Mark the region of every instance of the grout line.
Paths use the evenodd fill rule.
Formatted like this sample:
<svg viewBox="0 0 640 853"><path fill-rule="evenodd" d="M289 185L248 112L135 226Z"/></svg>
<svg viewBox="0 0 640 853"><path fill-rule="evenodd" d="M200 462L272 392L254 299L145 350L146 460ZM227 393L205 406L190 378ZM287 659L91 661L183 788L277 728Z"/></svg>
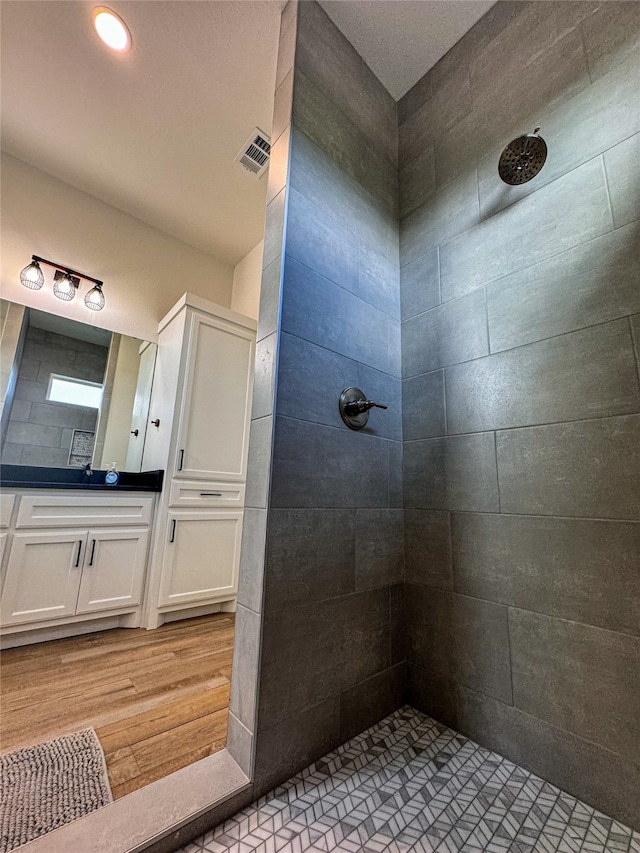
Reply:
<svg viewBox="0 0 640 853"><path fill-rule="evenodd" d="M502 510L502 506L500 484L499 474L498 459L497 432L498 431L494 431L494 451L495 459L496 475L496 479L498 502L498 512L500 513Z"/></svg>
<svg viewBox="0 0 640 853"><path fill-rule="evenodd" d="M487 434L493 432L505 432L561 426L566 424L587 423L618 418L638 417L640 414L640 410L637 411L625 412L614 414L610 414L585 418L566 419L559 421L552 421L541 423L532 423L513 426L498 426L488 427L474 431L466 432L453 433L442 436L435 436L430 438L416 439L405 439L403 443L414 443L422 441L427 441L440 440L444 438L452 438L474 436Z"/></svg>
<svg viewBox="0 0 640 853"><path fill-rule="evenodd" d="M506 605L507 638L507 645L509 660L509 666L511 690L511 706L515 707L515 694L514 685L513 668L511 642L511 629L509 616L510 606Z"/></svg>
<svg viewBox="0 0 640 853"><path fill-rule="evenodd" d="M444 437L448 437L448 416L447 405L446 382L446 368L441 368L442 376L443 397L444 419ZM417 439L420 440L426 440L424 439Z"/></svg>
<svg viewBox="0 0 640 853"><path fill-rule="evenodd" d="M497 607L505 607L507 611L514 610L564 622L586 627L592 630L603 631L627 638L634 643L638 638L638 634L598 625L578 619L573 619L568 617L526 607L511 602L501 601L451 589L409 581L405 581L406 585L417 587L451 595L455 595L470 600L491 604ZM511 654L509 649L510 659Z"/></svg>
<svg viewBox="0 0 640 853"><path fill-rule="evenodd" d="M349 294L356 299L373 309L387 319L400 324L402 323L400 316L393 316L383 309L364 299L353 291L331 278L318 271L315 267L310 266L306 263L293 255L289 252L283 252L283 256L293 261L311 272L315 275L332 284L337 287L342 291ZM307 201L311 201L293 186L291 189L304 197ZM358 239L357 246L352 247L360 251L360 242ZM360 265L358 260L358 275L360 272ZM340 230L345 230L342 225ZM313 202L309 202L317 206ZM392 262L388 262L392 265Z"/></svg>
<svg viewBox="0 0 640 853"><path fill-rule="evenodd" d="M637 340L634 331L631 314L628 318L629 328L631 336L632 348L634 350L636 362L636 368L638 376L639 385L640 387L640 340Z"/></svg>
<svg viewBox="0 0 640 853"><path fill-rule="evenodd" d="M439 305L443 304L442 303L442 293L441 270L440 247L439 244L436 248L437 258L437 267L438 283L438 287Z"/></svg>
<svg viewBox="0 0 640 853"><path fill-rule="evenodd" d="M618 316L597 321L587 325L581 326L531 341L524 341L516 345L496 350L462 361L455 361L448 364L444 364L416 374L410 374L402 378L408 378L434 372L439 369L475 362L492 356L496 356L556 339L621 321L634 314L623 313ZM457 301L466 298L466 296L458 297L440 306L436 306L403 321L402 325L424 315L452 304ZM475 293L482 289L486 291L486 287L469 292Z"/></svg>
<svg viewBox="0 0 640 853"><path fill-rule="evenodd" d="M564 521L583 521L618 524L629 524L636 525L640 524L640 518L581 516L571 516L560 514L550 514L526 512L519 513L514 511L498 512L491 510L469 510L454 508L447 508L428 506L405 506L403 511L408 512L414 511L419 512L442 513L450 512L456 514L468 515L491 516L502 518L512 517Z"/></svg>
<svg viewBox="0 0 640 853"><path fill-rule="evenodd" d="M608 178L604 157L604 153L600 153L599 157L601 164L606 193L609 212L612 226L612 230L615 230L615 222Z"/></svg>
<svg viewBox="0 0 640 853"><path fill-rule="evenodd" d="M378 368L337 351L300 335L280 328L280 338L283 334L309 344L353 363L358 366L364 367L367 369L399 382L403 381L403 377L389 373Z"/></svg>

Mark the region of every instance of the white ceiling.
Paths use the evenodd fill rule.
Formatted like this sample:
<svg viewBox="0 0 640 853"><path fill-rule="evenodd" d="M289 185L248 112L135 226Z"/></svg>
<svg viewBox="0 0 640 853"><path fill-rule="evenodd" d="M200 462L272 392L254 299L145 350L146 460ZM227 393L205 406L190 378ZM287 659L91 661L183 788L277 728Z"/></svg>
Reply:
<svg viewBox="0 0 640 853"><path fill-rule="evenodd" d="M2 148L16 157L225 262L235 264L262 238L267 180L258 180L232 161L255 126L270 133L280 11L286 0L114 0L108 4L125 19L132 33L133 49L123 57L108 50L97 38L91 27L92 0L1 0ZM397 98L420 78L493 3L480 0L323 0L323 6L393 95Z"/></svg>
<svg viewBox="0 0 640 853"><path fill-rule="evenodd" d="M160 2L153 0L114 0L107 4L122 16L132 33L133 49L126 55L115 54L101 43L92 29L91 10L101 3L82 0L13 0L1 3L2 148L15 156L225 262L235 264L262 238L267 180L257 179L233 160L256 126L270 133L281 0L235 0Z"/></svg>
<svg viewBox="0 0 640 853"><path fill-rule="evenodd" d="M320 0L321 5L395 99L400 99L477 21L494 4L495 0Z"/></svg>

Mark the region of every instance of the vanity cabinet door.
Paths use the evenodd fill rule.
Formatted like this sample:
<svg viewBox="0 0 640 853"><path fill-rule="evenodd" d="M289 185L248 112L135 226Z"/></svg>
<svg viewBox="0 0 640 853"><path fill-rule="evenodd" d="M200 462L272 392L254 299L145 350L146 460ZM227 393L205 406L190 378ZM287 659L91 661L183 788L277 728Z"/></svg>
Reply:
<svg viewBox="0 0 640 853"><path fill-rule="evenodd" d="M122 530L96 531L90 530L88 534L76 612L80 614L126 607L135 607L140 603L143 584L148 542L148 529L124 528Z"/></svg>
<svg viewBox="0 0 640 853"><path fill-rule="evenodd" d="M189 603L203 603L236 596L240 552L243 512L222 511L216 512L177 512L168 514L167 540L164 553L159 603L160 607Z"/></svg>
<svg viewBox="0 0 640 853"><path fill-rule="evenodd" d="M220 319L194 314L190 320L187 365L180 415L174 472L175 477L216 481L237 482L246 480L246 469L253 367L255 354L255 334L250 330Z"/></svg>
<svg viewBox="0 0 640 853"><path fill-rule="evenodd" d="M0 609L0 619L3 625L26 623L75 615L86 542L87 530L83 529L62 532L20 533L14 534L9 556Z"/></svg>

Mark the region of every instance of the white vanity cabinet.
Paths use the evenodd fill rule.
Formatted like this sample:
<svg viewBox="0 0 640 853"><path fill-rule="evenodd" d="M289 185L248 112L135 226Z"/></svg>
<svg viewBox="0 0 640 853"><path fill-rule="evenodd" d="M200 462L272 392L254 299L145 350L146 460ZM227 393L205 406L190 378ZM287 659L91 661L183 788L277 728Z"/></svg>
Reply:
<svg viewBox="0 0 640 853"><path fill-rule="evenodd" d="M156 518L145 619L148 629L159 626L170 614L185 616L207 612L207 607L234 609L237 588L250 422L256 328L254 320L187 293L160 324L156 368L150 411L150 424L143 457L143 469L166 468L168 475Z"/></svg>
<svg viewBox="0 0 640 853"><path fill-rule="evenodd" d="M10 544L0 602L0 624L3 635L55 626L61 629L84 621L90 616L139 614L142 601L154 498L146 494L116 495L103 492L64 493L44 491L16 494L15 520L9 523Z"/></svg>
<svg viewBox="0 0 640 853"><path fill-rule="evenodd" d="M194 312L189 316L186 340L188 349L185 378L177 428L173 475L178 478L233 482L246 481L246 472L250 409L248 404L255 354L255 332L219 317Z"/></svg>

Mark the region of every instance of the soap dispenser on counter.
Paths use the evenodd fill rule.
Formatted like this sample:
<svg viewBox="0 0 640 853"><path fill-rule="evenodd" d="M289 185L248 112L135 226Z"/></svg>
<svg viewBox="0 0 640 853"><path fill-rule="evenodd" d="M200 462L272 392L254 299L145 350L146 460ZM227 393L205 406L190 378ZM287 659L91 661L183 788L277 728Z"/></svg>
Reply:
<svg viewBox="0 0 640 853"><path fill-rule="evenodd" d="M116 467L115 461L109 468L106 473L105 478L105 484L113 486L117 485L120 475Z"/></svg>

